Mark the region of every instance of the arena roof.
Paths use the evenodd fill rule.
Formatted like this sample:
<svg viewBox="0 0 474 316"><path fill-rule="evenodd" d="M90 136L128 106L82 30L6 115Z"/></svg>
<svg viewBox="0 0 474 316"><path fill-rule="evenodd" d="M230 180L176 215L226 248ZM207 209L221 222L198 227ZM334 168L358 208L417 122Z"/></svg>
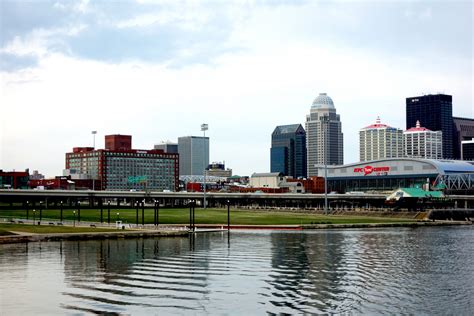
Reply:
<svg viewBox="0 0 474 316"><path fill-rule="evenodd" d="M360 162L343 165L333 166L328 166L328 169L339 169L351 167L358 167L371 165L385 162L389 162L426 163L431 165L437 170L439 174L466 173L474 173L474 164L469 163L471 162L456 160L437 160L433 159L413 158L389 158L387 159L376 160L370 161ZM323 169L323 166L319 166L319 168Z"/></svg>

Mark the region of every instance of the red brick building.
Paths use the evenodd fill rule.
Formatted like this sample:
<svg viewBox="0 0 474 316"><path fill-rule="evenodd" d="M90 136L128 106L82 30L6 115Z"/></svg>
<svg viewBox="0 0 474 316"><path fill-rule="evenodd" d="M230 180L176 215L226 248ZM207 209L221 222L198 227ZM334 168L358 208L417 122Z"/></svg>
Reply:
<svg viewBox="0 0 474 316"><path fill-rule="evenodd" d="M92 147L75 147L71 153L66 153L66 169L74 170L74 173L78 174L87 175L88 178L100 181L100 186L95 186L97 190L155 190L160 191L164 190L177 191L179 178L179 155L176 153L165 153L161 150L140 150L132 149L131 140L132 136L126 135L107 135L105 138L105 149L94 150Z"/></svg>
<svg viewBox="0 0 474 316"><path fill-rule="evenodd" d="M308 179L286 179L287 182L299 182L303 184L306 193L324 193L324 179L323 177L319 177L313 176L315 177L311 177Z"/></svg>
<svg viewBox="0 0 474 316"><path fill-rule="evenodd" d="M14 171L6 172L0 169L0 188L5 189L3 188L14 189L27 189L28 187L29 173L28 169L23 172Z"/></svg>

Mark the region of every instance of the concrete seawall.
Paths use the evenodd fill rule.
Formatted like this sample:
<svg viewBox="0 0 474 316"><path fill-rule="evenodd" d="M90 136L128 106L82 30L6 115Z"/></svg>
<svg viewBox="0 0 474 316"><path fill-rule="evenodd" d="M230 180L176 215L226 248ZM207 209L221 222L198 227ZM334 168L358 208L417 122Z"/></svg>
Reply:
<svg viewBox="0 0 474 316"><path fill-rule="evenodd" d="M461 221L470 220L474 219L474 209L438 209L434 210L430 210L427 215L427 219L434 220L450 220Z"/></svg>
<svg viewBox="0 0 474 316"><path fill-rule="evenodd" d="M328 229L341 229L364 228L373 228L396 227L417 227L440 226L472 225L472 222L468 221L416 221L417 222L381 223L362 223L340 224L317 224L295 225L230 225L230 230L305 230ZM227 230L227 225L207 224L200 224L195 227L202 228L220 228L223 230Z"/></svg>
<svg viewBox="0 0 474 316"><path fill-rule="evenodd" d="M190 232L183 230L179 230L175 231L124 231L80 233L66 233L44 234L26 234L18 235L0 236L0 244L13 243L19 243L43 241L81 240L91 240L114 239L141 238L168 237L187 237Z"/></svg>

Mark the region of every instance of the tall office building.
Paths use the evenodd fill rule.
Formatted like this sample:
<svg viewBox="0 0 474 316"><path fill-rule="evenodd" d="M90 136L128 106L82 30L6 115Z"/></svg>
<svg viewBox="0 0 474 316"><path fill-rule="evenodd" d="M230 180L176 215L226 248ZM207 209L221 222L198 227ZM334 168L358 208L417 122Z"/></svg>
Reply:
<svg viewBox="0 0 474 316"><path fill-rule="evenodd" d="M464 141L471 141L474 137L474 119L471 118L453 117L453 123L454 127L453 136L453 143L454 159L461 159L461 143Z"/></svg>
<svg viewBox="0 0 474 316"><path fill-rule="evenodd" d="M443 154L441 158L450 159L454 158L453 145L453 128L452 105L452 95L439 94L433 95L428 95L406 98L406 130L416 125L417 120L418 121L422 122L425 127L433 131L442 131Z"/></svg>
<svg viewBox="0 0 474 316"><path fill-rule="evenodd" d="M276 127L272 134L271 157L271 172L281 172L286 176L290 176L294 178L302 177L306 177L306 133L301 124L295 124L291 125L285 125Z"/></svg>
<svg viewBox="0 0 474 316"><path fill-rule="evenodd" d="M184 137L178 137L179 168L180 176L195 175L204 175L204 171L209 164L209 137L191 136Z"/></svg>
<svg viewBox="0 0 474 316"><path fill-rule="evenodd" d="M359 132L360 161L368 161L389 158L396 158L403 157L404 152L403 147L403 131L400 129L392 127L382 123L378 116L375 123L361 129Z"/></svg>
<svg viewBox="0 0 474 316"><path fill-rule="evenodd" d="M323 165L325 162L329 165L343 165L343 136L340 116L336 112L333 101L326 93L321 93L313 102L310 112L306 119L306 133L307 155L307 170L308 176L318 176L318 170L317 165Z"/></svg>
<svg viewBox="0 0 474 316"><path fill-rule="evenodd" d="M442 158L442 131L432 131L424 127L423 128L418 120L416 126L409 129L404 132L404 139L405 157L415 158L438 159Z"/></svg>

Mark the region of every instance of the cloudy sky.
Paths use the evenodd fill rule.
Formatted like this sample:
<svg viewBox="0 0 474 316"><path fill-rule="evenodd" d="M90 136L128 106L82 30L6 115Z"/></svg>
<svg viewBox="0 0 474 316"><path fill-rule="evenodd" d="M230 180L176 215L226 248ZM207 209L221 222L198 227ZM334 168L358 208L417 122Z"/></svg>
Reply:
<svg viewBox="0 0 474 316"><path fill-rule="evenodd" d="M147 149L164 140L176 141L178 136L201 135L200 123L209 123L212 161L223 161L239 175L269 171L270 135L276 125L303 123L314 98L323 91L332 97L343 124L346 163L358 161L358 130L381 117L382 122L405 129L405 97L440 92L453 95L453 111L456 116L474 117L473 100L473 6L471 1L243 1L120 0L114 1L0 0L0 169L11 170L36 169L48 176L62 175L66 153L76 146L92 146L91 130L97 130L96 147L104 148L103 136L116 133L133 135L133 148Z"/></svg>

